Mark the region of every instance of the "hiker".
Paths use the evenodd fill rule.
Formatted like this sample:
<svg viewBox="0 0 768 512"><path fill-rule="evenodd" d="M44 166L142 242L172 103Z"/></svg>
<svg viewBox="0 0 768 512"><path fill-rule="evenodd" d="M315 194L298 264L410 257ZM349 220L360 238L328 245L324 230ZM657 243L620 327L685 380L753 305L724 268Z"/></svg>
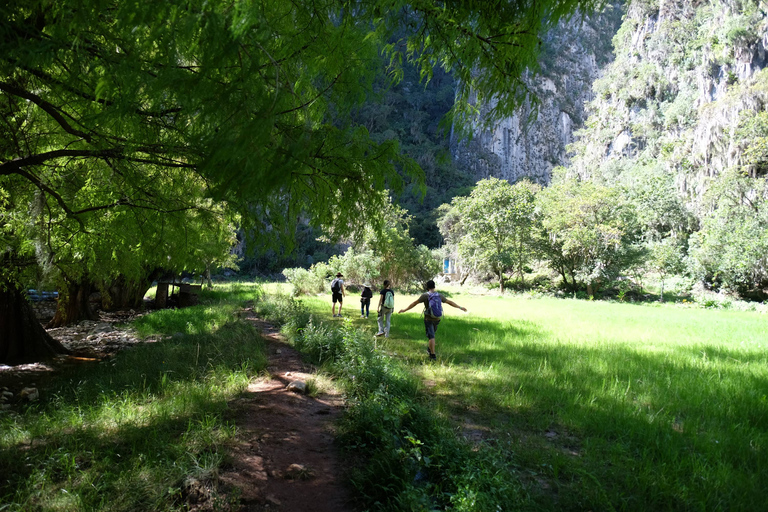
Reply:
<svg viewBox="0 0 768 512"><path fill-rule="evenodd" d="M343 301L343 297L346 295L344 287L343 274L340 272L338 272L335 279L331 282L332 300L333 304L332 309L333 317L342 317L341 312ZM336 304L338 300L339 307L338 314L336 314Z"/></svg>
<svg viewBox="0 0 768 512"><path fill-rule="evenodd" d="M370 303L372 296L372 291L370 287L370 283L366 282L363 284L363 288L361 296L361 318L369 318L369 313Z"/></svg>
<svg viewBox="0 0 768 512"><path fill-rule="evenodd" d="M389 289L390 284L389 280L384 280L383 284L384 288L380 291L380 298L378 306L378 325L379 331L374 335L378 337L381 336L388 338L390 330L390 322L391 316L394 311L394 292L390 287Z"/></svg>
<svg viewBox="0 0 768 512"><path fill-rule="evenodd" d="M406 308L399 311L401 314L421 303L425 305L424 316L424 321L428 345L427 349L430 360L436 360L435 347L435 334L439 323L443 315L442 307L442 303L448 304L465 312L467 309L444 297L435 291L435 284L433 280L429 280L426 284L427 292L422 294L420 297Z"/></svg>

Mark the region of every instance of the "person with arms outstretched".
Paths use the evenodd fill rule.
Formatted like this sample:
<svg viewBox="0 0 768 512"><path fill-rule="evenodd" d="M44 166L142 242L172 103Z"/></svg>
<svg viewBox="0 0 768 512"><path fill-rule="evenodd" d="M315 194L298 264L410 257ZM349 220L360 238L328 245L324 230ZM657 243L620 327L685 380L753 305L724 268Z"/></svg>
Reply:
<svg viewBox="0 0 768 512"><path fill-rule="evenodd" d="M436 360L435 345L435 336L439 323L443 317L442 304L444 303L466 312L467 309L444 297L435 290L435 284L433 280L429 280L426 284L427 292L422 294L420 297L407 307L399 311L400 315L419 304L424 304L425 308L424 313L424 321L426 334L428 341L427 351L428 351L430 360Z"/></svg>

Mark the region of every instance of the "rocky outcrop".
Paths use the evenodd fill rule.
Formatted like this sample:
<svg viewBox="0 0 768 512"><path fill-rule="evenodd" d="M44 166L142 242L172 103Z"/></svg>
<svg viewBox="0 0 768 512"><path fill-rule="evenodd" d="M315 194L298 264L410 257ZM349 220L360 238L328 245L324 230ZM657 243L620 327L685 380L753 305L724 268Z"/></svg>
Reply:
<svg viewBox="0 0 768 512"><path fill-rule="evenodd" d="M615 59L594 84L595 99L588 106L588 126L574 145L573 170L586 179L598 175L615 181L639 166L654 165L675 176L678 190L694 204L699 200L713 180L726 170L744 166L744 152L751 139L743 130L744 122L756 113L765 111L768 104L768 75L763 71L768 65L768 20L766 12L756 1L699 2L658 0L649 2L633 2L615 39Z"/></svg>
<svg viewBox="0 0 768 512"><path fill-rule="evenodd" d="M567 147L573 140L574 131L582 127L585 117L584 103L592 99L591 85L599 74L601 66L610 61L612 55L610 41L620 23L621 11L618 5L609 7L600 15L574 18L560 23L557 29L549 32L544 38L539 72L532 75L527 82L540 102L522 106L514 116L497 123L493 129L480 129L481 123L477 123L472 140L466 141L452 137L451 151L459 167L467 170L477 179L495 177L513 182L525 177L542 184L548 183L552 168L568 162ZM484 107L483 112L488 112L494 107L492 103Z"/></svg>

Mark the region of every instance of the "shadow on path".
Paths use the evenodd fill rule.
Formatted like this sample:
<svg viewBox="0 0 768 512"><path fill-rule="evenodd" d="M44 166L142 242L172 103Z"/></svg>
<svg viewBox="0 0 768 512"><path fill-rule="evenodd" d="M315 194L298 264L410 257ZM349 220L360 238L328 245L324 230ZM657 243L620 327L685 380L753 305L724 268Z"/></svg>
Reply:
<svg viewBox="0 0 768 512"><path fill-rule="evenodd" d="M343 477L344 469L334 441L334 424L343 410L343 401L340 394L326 390L314 398L288 390L287 385L296 380L306 381L312 378L314 368L302 362L300 354L288 345L275 327L255 317L252 312L247 312L246 320L253 323L261 332L266 342L269 361L267 369L269 374L251 382L246 392L230 404L237 431L237 443L232 451L230 464L220 478L222 483L240 488L242 511L284 510L289 511L341 512L354 510L351 504L349 490L344 486Z"/></svg>

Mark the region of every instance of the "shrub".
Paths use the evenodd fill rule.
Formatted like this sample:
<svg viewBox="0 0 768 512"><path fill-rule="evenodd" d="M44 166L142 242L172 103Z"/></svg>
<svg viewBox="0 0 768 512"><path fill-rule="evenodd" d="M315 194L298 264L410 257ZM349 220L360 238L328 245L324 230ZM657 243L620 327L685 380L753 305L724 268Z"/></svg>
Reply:
<svg viewBox="0 0 768 512"><path fill-rule="evenodd" d="M315 272L301 268L285 268L282 273L293 287L293 295L296 296L303 294L314 294L323 292L325 289L325 279L320 277Z"/></svg>

